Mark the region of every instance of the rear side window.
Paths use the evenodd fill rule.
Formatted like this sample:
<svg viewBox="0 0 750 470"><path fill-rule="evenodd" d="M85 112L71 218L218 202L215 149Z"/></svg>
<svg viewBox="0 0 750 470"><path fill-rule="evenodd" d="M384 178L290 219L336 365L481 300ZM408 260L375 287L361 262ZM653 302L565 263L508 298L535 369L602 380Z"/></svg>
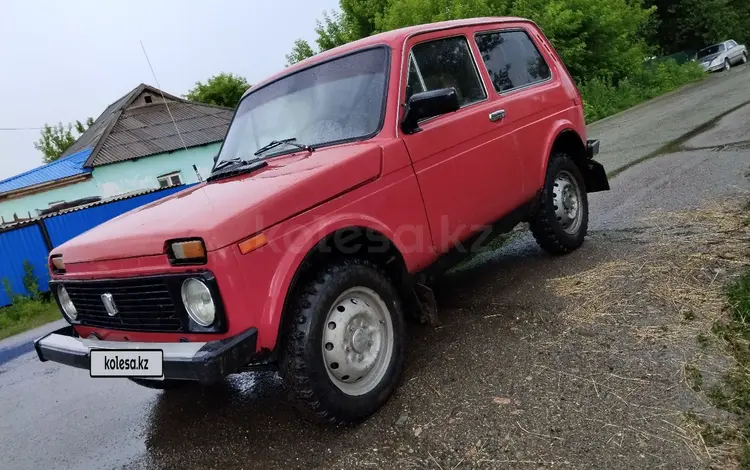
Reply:
<svg viewBox="0 0 750 470"><path fill-rule="evenodd" d="M418 44L413 47L410 54L408 79L406 96L407 100L414 93L452 87L456 89L459 102L462 107L471 103L485 99L486 94L479 77L478 72L465 37L453 37Z"/></svg>
<svg viewBox="0 0 750 470"><path fill-rule="evenodd" d="M507 91L549 79L551 75L549 67L526 31L512 31L481 33L476 35L476 42L488 71L494 87L497 92Z"/></svg>

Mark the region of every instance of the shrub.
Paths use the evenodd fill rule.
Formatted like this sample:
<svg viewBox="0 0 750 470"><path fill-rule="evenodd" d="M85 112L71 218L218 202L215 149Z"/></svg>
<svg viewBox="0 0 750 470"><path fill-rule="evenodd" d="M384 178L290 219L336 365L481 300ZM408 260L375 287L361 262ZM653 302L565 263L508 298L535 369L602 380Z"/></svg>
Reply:
<svg viewBox="0 0 750 470"><path fill-rule="evenodd" d="M579 86L583 99L585 113L587 122L593 122L675 89L683 85L702 79L705 75L699 65L694 62L688 62L679 66L674 60L669 60L644 64L640 70L623 79L616 85L606 78L595 78Z"/></svg>

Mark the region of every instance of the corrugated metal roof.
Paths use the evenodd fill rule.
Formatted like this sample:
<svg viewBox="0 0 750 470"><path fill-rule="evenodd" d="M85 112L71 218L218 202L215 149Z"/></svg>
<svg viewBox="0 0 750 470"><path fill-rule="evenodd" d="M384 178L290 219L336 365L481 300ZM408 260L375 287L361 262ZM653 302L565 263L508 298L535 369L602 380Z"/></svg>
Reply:
<svg viewBox="0 0 750 470"><path fill-rule="evenodd" d="M169 108L175 121L173 124L163 100L152 104L125 109L120 115L111 130L87 164L97 166L144 157L155 154L174 151L183 148L182 139L186 147L198 146L223 140L232 117L232 110L183 101L169 101ZM175 124L181 133L176 131Z"/></svg>
<svg viewBox="0 0 750 470"><path fill-rule="evenodd" d="M93 123L62 156L67 156L86 148L94 148L101 137L119 116L119 111L130 103L141 93L151 87L142 83L131 91L108 106Z"/></svg>
<svg viewBox="0 0 750 470"><path fill-rule="evenodd" d="M30 186L41 184L77 175L82 174L90 173L92 169L84 168L83 165L90 155L92 149L88 148L43 166L41 166L10 178L0 181L0 194Z"/></svg>

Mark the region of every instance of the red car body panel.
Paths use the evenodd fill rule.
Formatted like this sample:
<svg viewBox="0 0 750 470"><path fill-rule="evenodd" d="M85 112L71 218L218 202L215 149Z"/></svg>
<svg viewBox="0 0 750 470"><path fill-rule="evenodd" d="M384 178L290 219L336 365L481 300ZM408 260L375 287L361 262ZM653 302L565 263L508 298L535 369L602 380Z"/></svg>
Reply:
<svg viewBox="0 0 750 470"><path fill-rule="evenodd" d="M209 269L216 277L226 312L228 330L221 334L145 333L76 326L77 333L85 337L93 332L107 340L170 342L181 340L202 341L231 337L253 326L258 329L257 350L275 349L287 294L306 255L321 240L338 229L356 226L375 230L389 238L402 255L408 271L414 273L432 264L439 255L483 226L503 217L535 196L543 185L547 160L556 137L566 131L575 131L584 143L586 138L580 95L560 59L532 22L516 18L483 18L417 26L370 37L312 57L255 86L253 90L303 68L347 52L374 45L388 45L391 59L385 115L380 133L369 140L269 158L267 167L254 173L199 185L111 220L53 250L52 255L63 254L67 271L65 275L53 274L54 279L109 279ZM481 60L477 64L488 98L454 112L422 122L422 132L406 135L400 131L409 47L423 41L449 35L465 35L476 58L481 57L473 40L474 33L504 28L525 29L531 36L551 69L552 78L544 83L498 95ZM165 250L168 239L202 237L208 250L208 264L199 267L171 266ZM240 253L237 243L261 232L268 238L268 244L247 254ZM499 109L506 110L506 118L498 122L488 121L488 114Z"/></svg>

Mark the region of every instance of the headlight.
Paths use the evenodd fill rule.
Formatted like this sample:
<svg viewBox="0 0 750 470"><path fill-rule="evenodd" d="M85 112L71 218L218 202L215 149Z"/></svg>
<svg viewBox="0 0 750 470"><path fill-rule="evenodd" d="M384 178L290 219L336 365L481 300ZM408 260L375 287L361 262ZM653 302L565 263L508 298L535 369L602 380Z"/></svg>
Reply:
<svg viewBox="0 0 750 470"><path fill-rule="evenodd" d="M183 282L181 290L181 296L187 312L191 319L201 326L208 327L214 322L216 310L214 302L209 288L201 280L194 278L189 278Z"/></svg>
<svg viewBox="0 0 750 470"><path fill-rule="evenodd" d="M60 305L64 315L71 321L75 321L77 317L77 310L64 286L60 285L57 290L58 298Z"/></svg>

